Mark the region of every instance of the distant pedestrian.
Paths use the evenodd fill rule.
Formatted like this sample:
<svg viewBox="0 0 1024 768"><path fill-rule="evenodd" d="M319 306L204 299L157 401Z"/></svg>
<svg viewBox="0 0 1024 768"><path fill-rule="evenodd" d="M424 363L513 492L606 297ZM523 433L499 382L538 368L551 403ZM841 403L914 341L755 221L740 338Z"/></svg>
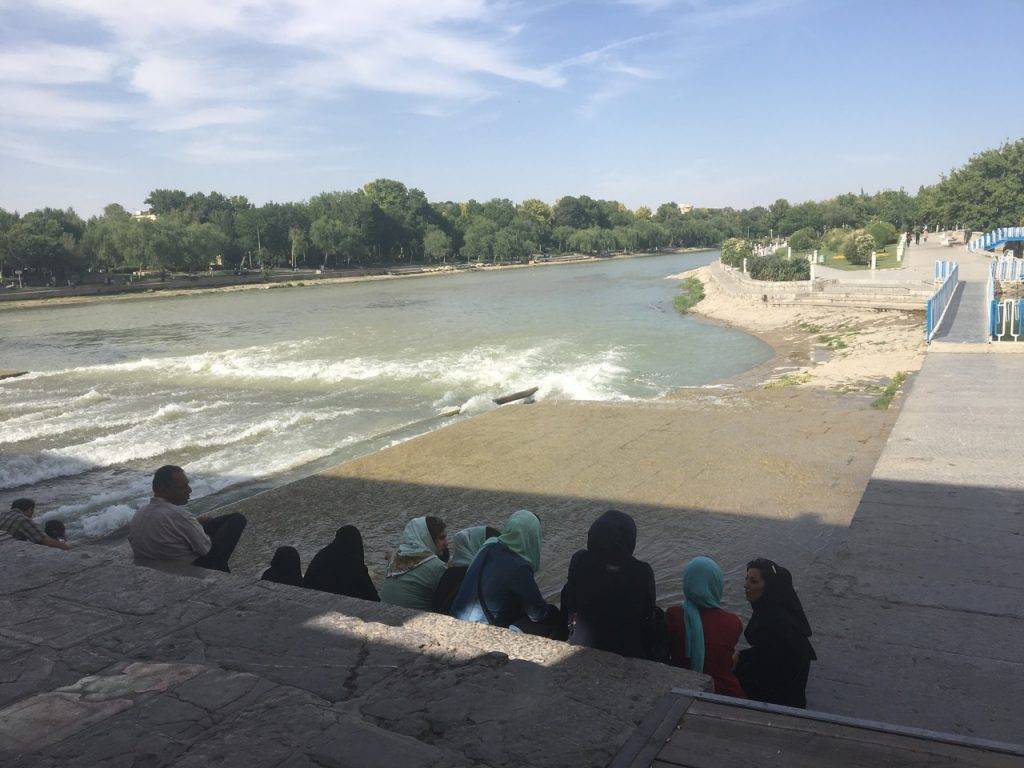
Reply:
<svg viewBox="0 0 1024 768"><path fill-rule="evenodd" d="M928 240L928 228L926 225L923 229L922 234L923 239L926 244Z"/></svg>
<svg viewBox="0 0 1024 768"><path fill-rule="evenodd" d="M915 233L915 245L919 245L921 240L921 236L922 234L920 229L916 229L914 235Z"/></svg>
<svg viewBox="0 0 1024 768"><path fill-rule="evenodd" d="M34 500L26 498L21 498L13 501L9 511L0 515L0 530L21 541L26 541L58 549L71 550L70 546L63 541L50 536L32 520L36 506Z"/></svg>
<svg viewBox="0 0 1024 768"><path fill-rule="evenodd" d="M180 466L166 465L155 471L152 482L153 496L147 505L136 512L129 525L129 540L136 562L143 565L177 564L230 572L228 562L248 521L240 512L215 517L195 516L183 506L188 503L191 493L188 477Z"/></svg>
<svg viewBox="0 0 1024 768"><path fill-rule="evenodd" d="M913 238L913 233L909 228L905 234L905 243L906 247L909 247Z"/></svg>

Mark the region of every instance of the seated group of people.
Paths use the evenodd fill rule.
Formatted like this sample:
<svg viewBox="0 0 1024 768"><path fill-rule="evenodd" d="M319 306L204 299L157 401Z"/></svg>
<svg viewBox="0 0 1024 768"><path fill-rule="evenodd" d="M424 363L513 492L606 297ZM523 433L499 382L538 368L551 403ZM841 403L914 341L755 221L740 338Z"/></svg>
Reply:
<svg viewBox="0 0 1024 768"><path fill-rule="evenodd" d="M787 569L767 559L754 559L746 565L745 594L753 613L744 630L740 617L721 608L724 583L723 571L711 557L695 557L685 566L682 577L684 601L663 611L657 606L654 574L650 565L634 557L638 529L632 517L615 509L604 513L590 527L586 548L573 554L558 608L545 600L535 580L541 553L541 522L533 512L518 509L500 530L482 525L461 530L449 538L444 520L431 516L414 518L406 524L398 548L389 560L379 594L367 570L361 534L355 526L342 526L331 543L317 552L303 575L298 551L292 547L279 547L262 579L447 615L460 619L538 634L627 656L660 661L706 673L713 678L716 693L799 707L806 706L805 689L811 660L817 658L810 642L811 630ZM137 563L159 567L169 562L224 571L247 522L241 513L196 517L184 508L192 492L183 469L168 464L155 471L152 500L135 514L129 525L129 541ZM0 519L0 528L17 538L69 549L56 529L44 533L32 520L35 504L20 498ZM751 647L735 651L742 632Z"/></svg>
<svg viewBox="0 0 1024 768"><path fill-rule="evenodd" d="M747 563L745 594L753 610L745 631L740 617L721 608L724 580L721 568L710 557L696 557L683 568L683 602L663 612L656 604L655 580L650 565L633 557L638 532L633 518L615 509L602 514L589 530L587 548L573 554L558 608L545 600L534 578L540 562L541 524L535 513L519 509L500 530L485 526L469 527L449 537L443 520L431 516L414 518L406 524L399 546L387 565L379 595L367 572L360 533L353 525L340 528L333 543L318 552L302 576L299 554L293 547L279 547L263 579L450 615L456 618L546 636L631 657L650 659L704 672L714 679L716 693L805 708L805 690L811 661L817 657L810 642L811 631L788 570L769 560L757 559ZM742 633L751 647L735 650Z"/></svg>
<svg viewBox="0 0 1024 768"><path fill-rule="evenodd" d="M15 539L69 551L72 547L66 542L67 538L65 524L59 519L48 519L42 528L33 520L36 510L35 500L28 498L20 498L13 501L8 511L0 514L0 531Z"/></svg>

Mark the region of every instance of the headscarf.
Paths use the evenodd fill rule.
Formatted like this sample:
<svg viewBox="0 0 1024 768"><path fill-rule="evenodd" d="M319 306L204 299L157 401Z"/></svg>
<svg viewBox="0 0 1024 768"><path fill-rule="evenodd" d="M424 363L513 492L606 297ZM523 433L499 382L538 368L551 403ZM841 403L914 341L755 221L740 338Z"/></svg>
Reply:
<svg viewBox="0 0 1024 768"><path fill-rule="evenodd" d="M417 517L409 521L404 528L402 539L397 551L388 564L385 577L392 577L399 576L412 570L430 558L438 556L436 545L430 533L425 517Z"/></svg>
<svg viewBox="0 0 1024 768"><path fill-rule="evenodd" d="M723 594L724 579L721 569L715 561L707 557L701 556L692 559L684 569L683 580L684 600L682 604L685 628L685 652L690 661L691 669L698 672L704 672L705 648L704 632L699 608L719 608Z"/></svg>
<svg viewBox="0 0 1024 768"><path fill-rule="evenodd" d="M747 563L747 569L756 568L762 574L765 586L762 596L752 604L752 615L744 633L748 641L755 645L758 633L768 629L778 632L796 645L805 645L812 658L816 657L808 639L812 633L809 623L793 586L791 573L785 568L765 558L759 558Z"/></svg>
<svg viewBox="0 0 1024 768"><path fill-rule="evenodd" d="M449 540L450 557L448 563L449 567L468 567L487 539L486 526L475 526L458 531Z"/></svg>
<svg viewBox="0 0 1024 768"><path fill-rule="evenodd" d="M277 547L269 567L262 575L262 580L297 586L302 586L301 562L299 553L294 547L288 546Z"/></svg>
<svg viewBox="0 0 1024 768"><path fill-rule="evenodd" d="M534 572L538 570L540 562L541 534L540 520L530 510L522 509L515 512L508 520L499 536L490 538L485 541L484 545L500 542L525 560Z"/></svg>
<svg viewBox="0 0 1024 768"><path fill-rule="evenodd" d="M636 547L637 527L632 517L618 510L609 510L601 515L591 526L588 533L587 549L601 562L614 565L621 565L631 558Z"/></svg>
<svg viewBox="0 0 1024 768"><path fill-rule="evenodd" d="M378 600L376 589L373 585L365 565L363 544L360 532L355 526L347 525L339 528L333 541L318 552L308 566L302 586L327 592L370 600Z"/></svg>

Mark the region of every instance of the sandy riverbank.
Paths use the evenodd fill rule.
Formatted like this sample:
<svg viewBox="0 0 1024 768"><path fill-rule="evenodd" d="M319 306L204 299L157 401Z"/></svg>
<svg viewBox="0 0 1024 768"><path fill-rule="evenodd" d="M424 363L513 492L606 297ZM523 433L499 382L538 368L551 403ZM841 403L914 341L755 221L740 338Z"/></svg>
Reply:
<svg viewBox="0 0 1024 768"><path fill-rule="evenodd" d="M705 298L692 309L693 314L737 327L760 337L777 350L773 360L740 377L745 383L766 383L770 386L807 385L847 391L871 391L900 372L911 373L920 369L925 351L920 313L811 306L773 306L754 299L732 297L719 286L706 266L675 275L670 279L697 278L704 284Z"/></svg>
<svg viewBox="0 0 1024 768"><path fill-rule="evenodd" d="M467 267L436 266L425 268L421 271L401 273L329 277L304 276L300 275L288 279L269 282L185 288L155 288L144 291L76 296L56 296L47 298L0 301L0 311L7 309L26 309L44 307L75 306L102 302L135 300L245 291L311 287L388 280L444 276L466 273ZM481 271L485 272L538 267L599 262L664 255L668 253L686 253L712 250L705 248L683 248L655 253L641 253L621 254L608 257L596 257L586 256L528 263L497 265L480 264L471 266L468 271Z"/></svg>

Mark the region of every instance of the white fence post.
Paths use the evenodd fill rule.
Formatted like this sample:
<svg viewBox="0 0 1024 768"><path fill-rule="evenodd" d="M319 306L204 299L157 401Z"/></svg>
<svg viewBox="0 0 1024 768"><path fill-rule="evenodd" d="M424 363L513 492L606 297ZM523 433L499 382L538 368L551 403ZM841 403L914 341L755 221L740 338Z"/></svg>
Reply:
<svg viewBox="0 0 1024 768"><path fill-rule="evenodd" d="M876 254L873 250L871 257L871 270L874 271L876 270Z"/></svg>
<svg viewBox="0 0 1024 768"><path fill-rule="evenodd" d="M747 257L743 257L743 274L747 274Z"/></svg>

